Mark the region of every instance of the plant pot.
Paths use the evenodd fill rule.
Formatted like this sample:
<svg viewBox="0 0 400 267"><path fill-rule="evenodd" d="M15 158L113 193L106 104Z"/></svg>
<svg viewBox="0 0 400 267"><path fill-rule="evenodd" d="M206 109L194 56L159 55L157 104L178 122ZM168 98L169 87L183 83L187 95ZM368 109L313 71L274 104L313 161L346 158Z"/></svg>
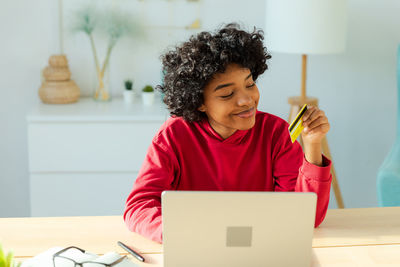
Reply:
<svg viewBox="0 0 400 267"><path fill-rule="evenodd" d="M135 95L134 91L130 90L124 90L123 94L124 102L129 104L134 102L135 96Z"/></svg>
<svg viewBox="0 0 400 267"><path fill-rule="evenodd" d="M154 92L142 92L142 97L143 103L145 106L149 106L153 105L154 101L154 94L155 96Z"/></svg>

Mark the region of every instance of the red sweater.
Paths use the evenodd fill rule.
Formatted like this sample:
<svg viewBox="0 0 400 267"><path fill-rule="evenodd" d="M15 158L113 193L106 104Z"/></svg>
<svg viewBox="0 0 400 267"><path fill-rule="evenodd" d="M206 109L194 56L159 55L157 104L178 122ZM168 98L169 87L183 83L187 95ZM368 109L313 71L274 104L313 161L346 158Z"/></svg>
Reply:
<svg viewBox="0 0 400 267"><path fill-rule="evenodd" d="M330 170L331 162L323 156L323 168L306 162L301 146L297 141L292 145L288 131L288 123L275 115L257 111L255 126L248 130L238 130L231 136L224 140L214 131L206 119L200 122L189 123L180 118L169 118L160 129L153 139L132 190L128 197L124 214L124 219L129 229L155 241L162 243L161 193L165 190L197 190L220 191L283 191L314 192L318 195L315 228L323 221L328 207L331 179Z"/></svg>

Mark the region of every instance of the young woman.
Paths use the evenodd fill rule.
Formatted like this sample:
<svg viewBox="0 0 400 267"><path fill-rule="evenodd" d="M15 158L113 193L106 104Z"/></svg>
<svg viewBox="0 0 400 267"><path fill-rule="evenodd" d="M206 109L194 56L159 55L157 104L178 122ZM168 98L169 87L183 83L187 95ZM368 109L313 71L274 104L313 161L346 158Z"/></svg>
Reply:
<svg viewBox="0 0 400 267"><path fill-rule="evenodd" d="M331 179L330 171L331 161L321 154L321 141L329 130L330 126L324 112L315 107L309 107L303 118L305 127L302 136L304 144L304 154L297 140L293 145L290 139L287 122L279 117L257 110L259 99L259 90L255 82L259 76L268 68L266 61L271 58L263 44L263 31L245 32L235 24L229 24L214 33L202 32L163 55L162 59L165 75L164 84L157 87L165 93L164 101L168 107L172 117L167 120L153 139L132 190L126 202L124 219L129 229L158 242L162 243L161 194L164 190L252 191L285 191L314 192L318 195L315 226L317 227L324 219L328 207Z"/></svg>

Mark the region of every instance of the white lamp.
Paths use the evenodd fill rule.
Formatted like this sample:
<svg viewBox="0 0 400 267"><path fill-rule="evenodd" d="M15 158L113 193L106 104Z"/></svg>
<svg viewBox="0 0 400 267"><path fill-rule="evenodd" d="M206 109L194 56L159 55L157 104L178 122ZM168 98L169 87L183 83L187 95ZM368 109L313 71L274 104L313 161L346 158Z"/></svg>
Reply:
<svg viewBox="0 0 400 267"><path fill-rule="evenodd" d="M303 54L303 64L302 87L301 96L303 100L306 98L306 89L305 85L306 79L306 74L307 54L324 54L339 53L344 51L346 39L347 11L347 4L346 0L267 0L266 11L266 41L271 51L289 53Z"/></svg>
<svg viewBox="0 0 400 267"><path fill-rule="evenodd" d="M291 109L289 117L289 123L293 120L299 109L305 104L314 105L318 105L318 98L308 98L306 95L306 80L307 54L330 54L343 52L345 48L347 24L347 0L267 0L266 11L266 40L267 46L271 51L287 53L302 54L302 76L301 93L300 97L290 97L289 102ZM332 164L333 187L339 209L344 207L343 201L337 181L335 171ZM331 158L327 141L325 137L322 144L323 153Z"/></svg>

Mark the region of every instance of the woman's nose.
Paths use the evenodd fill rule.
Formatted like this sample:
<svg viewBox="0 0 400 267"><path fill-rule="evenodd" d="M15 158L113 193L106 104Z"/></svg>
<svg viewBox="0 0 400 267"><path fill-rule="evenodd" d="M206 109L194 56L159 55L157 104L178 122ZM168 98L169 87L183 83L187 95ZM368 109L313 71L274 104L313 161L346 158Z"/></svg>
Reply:
<svg viewBox="0 0 400 267"><path fill-rule="evenodd" d="M251 94L247 92L242 92L244 93L240 93L237 100L237 104L240 106L246 106L252 103L252 99Z"/></svg>

